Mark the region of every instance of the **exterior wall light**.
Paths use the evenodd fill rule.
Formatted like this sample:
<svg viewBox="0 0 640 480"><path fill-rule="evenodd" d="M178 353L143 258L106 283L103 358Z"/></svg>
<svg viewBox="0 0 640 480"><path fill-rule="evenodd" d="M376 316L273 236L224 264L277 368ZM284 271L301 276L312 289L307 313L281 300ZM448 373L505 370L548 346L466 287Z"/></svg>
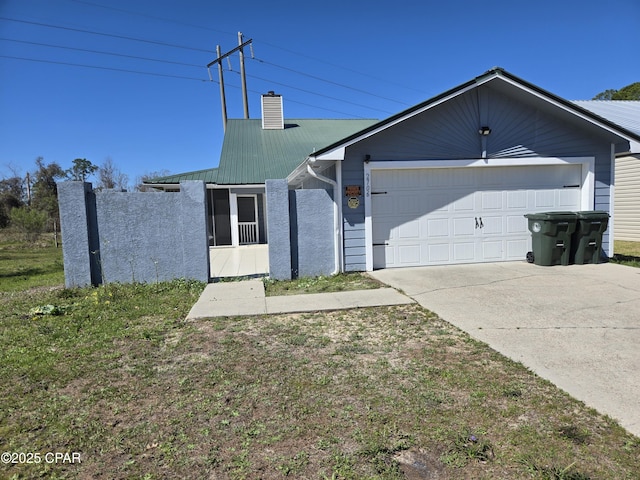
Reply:
<svg viewBox="0 0 640 480"><path fill-rule="evenodd" d="M483 136L488 136L491 132L491 128L490 128L486 126L482 126L478 131L479 134Z"/></svg>

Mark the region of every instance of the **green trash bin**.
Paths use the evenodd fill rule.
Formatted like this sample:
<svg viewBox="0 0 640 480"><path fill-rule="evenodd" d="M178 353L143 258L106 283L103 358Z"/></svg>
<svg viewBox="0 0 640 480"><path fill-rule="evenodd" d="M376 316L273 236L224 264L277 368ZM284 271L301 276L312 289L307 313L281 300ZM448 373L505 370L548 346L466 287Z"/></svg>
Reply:
<svg viewBox="0 0 640 480"><path fill-rule="evenodd" d="M529 230L532 234L532 252L527 253L527 261L541 266L568 265L570 261L572 236L576 227L576 214L572 212L546 212L542 213L525 214L525 216L528 220L528 226Z"/></svg>
<svg viewBox="0 0 640 480"><path fill-rule="evenodd" d="M576 212L577 218L577 224L572 241L572 250L571 255L573 263L578 264L596 264L600 262L601 258L601 251L603 235L608 226L609 214L604 211L583 211L581 212Z"/></svg>

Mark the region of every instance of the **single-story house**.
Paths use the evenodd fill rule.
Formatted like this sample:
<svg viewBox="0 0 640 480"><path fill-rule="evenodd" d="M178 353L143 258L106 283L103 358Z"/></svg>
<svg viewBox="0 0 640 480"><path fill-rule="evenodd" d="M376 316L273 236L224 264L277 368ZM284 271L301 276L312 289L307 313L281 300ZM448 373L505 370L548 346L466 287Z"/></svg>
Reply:
<svg viewBox="0 0 640 480"><path fill-rule="evenodd" d="M613 205L616 157L631 153L640 142L640 131L615 121L586 105L565 100L500 68L493 68L480 76L384 120L323 120L285 119L282 97L271 93L264 95L262 120L229 120L218 168L158 178L149 183L165 190L177 190L182 180L203 180L207 186L210 216L210 246L264 243L269 239L265 189L266 180L286 178L289 189L325 189L331 193L336 227L333 232L335 271L369 271L377 268L523 260L532 243L524 214L545 211L603 210L611 213L610 226L616 223ZM613 235L610 227L603 237L603 254L613 256Z"/></svg>
<svg viewBox="0 0 640 480"><path fill-rule="evenodd" d="M614 227L614 235L617 240L640 241L640 143L631 141L629 151L616 154L615 166ZM574 101L575 104L615 123L640 136L640 101L595 101Z"/></svg>

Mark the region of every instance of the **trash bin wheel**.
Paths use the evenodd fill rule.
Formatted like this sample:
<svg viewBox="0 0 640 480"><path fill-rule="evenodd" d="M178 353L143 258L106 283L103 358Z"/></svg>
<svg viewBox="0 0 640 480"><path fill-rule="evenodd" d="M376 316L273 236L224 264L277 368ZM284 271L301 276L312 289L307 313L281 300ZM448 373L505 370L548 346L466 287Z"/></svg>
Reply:
<svg viewBox="0 0 640 480"><path fill-rule="evenodd" d="M534 257L533 252L527 252L526 257L526 261L529 263L533 263L534 261Z"/></svg>

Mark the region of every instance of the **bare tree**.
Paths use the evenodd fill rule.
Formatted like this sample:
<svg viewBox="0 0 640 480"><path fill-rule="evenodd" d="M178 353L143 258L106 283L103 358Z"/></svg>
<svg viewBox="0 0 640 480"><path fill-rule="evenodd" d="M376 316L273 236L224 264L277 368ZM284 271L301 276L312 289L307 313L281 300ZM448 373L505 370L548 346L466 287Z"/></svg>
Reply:
<svg viewBox="0 0 640 480"><path fill-rule="evenodd" d="M128 176L124 173L116 166L111 157L107 157L100 166L98 170L98 182L97 189L107 189L126 190L128 187Z"/></svg>
<svg viewBox="0 0 640 480"><path fill-rule="evenodd" d="M145 182L149 182L156 178L164 177L172 174L167 170L160 170L162 171L150 172L146 173L136 178L136 184L135 188L137 191L144 192L156 191L156 189L145 183Z"/></svg>

